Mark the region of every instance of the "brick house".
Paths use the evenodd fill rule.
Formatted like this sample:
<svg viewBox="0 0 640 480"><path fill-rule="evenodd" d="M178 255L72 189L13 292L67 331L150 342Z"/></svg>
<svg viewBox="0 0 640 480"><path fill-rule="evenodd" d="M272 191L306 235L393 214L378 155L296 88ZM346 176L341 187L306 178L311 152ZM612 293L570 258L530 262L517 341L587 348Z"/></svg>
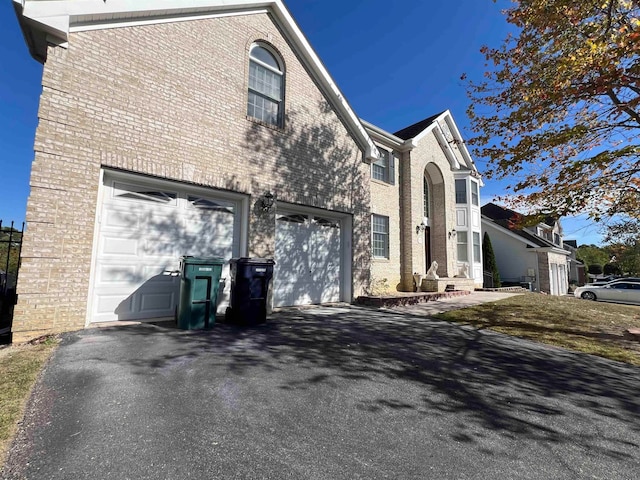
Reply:
<svg viewBox="0 0 640 480"><path fill-rule="evenodd" d="M558 219L548 218L536 225L523 227L519 225L521 214L512 210L489 202L481 208L483 229L490 237L502 283L526 283L531 285L532 290L554 295L566 294L568 290L571 258L571 252L563 246L562 227Z"/></svg>
<svg viewBox="0 0 640 480"><path fill-rule="evenodd" d="M481 286L483 279L479 188L483 185L479 174L449 111L445 111L391 134L367 122L363 122L382 155L372 164L371 205L373 238L371 274L373 282L385 280L389 290L412 291L414 287L414 273L425 274L434 260L438 265L437 274L443 279L430 285L425 279L423 289L442 291L448 285L453 284L459 289L473 290L475 285ZM376 243L377 231L389 231L388 245Z"/></svg>
<svg viewBox="0 0 640 480"><path fill-rule="evenodd" d="M54 1L14 0L13 4L32 56L44 66L22 260L13 328L14 342L46 333L78 329L95 322L172 317L176 306L178 280L162 273L177 268L180 255L231 257L245 256L272 257L276 260L272 302L275 307L351 300L370 290L371 276L386 275L402 290L412 290L412 271L426 270L425 255L439 262L442 277L459 271L458 253L466 249L469 260L476 245L470 240L461 248L460 232L473 227L479 177L448 112L392 135L359 120L280 0ZM387 218L387 245L371 249L379 239L380 215ZM222 282L219 312L228 304L229 282ZM456 204L455 184L469 193L467 202ZM394 181L376 179L385 161ZM264 202L271 194L277 200L271 209ZM423 216L424 197L432 213ZM388 209L395 202L401 209Z"/></svg>

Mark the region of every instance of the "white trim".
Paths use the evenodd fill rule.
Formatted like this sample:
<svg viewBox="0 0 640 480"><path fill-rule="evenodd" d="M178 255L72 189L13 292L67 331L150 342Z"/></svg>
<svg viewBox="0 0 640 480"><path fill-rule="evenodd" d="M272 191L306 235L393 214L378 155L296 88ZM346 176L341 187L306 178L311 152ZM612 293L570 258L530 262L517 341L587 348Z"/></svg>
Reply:
<svg viewBox="0 0 640 480"><path fill-rule="evenodd" d="M185 16L166 18L155 18L144 20L128 20L108 22L78 24L69 26L69 33L75 32L92 31L97 30L118 28L159 24L174 23L197 20L231 17L264 13L267 13L267 9L244 12L235 12L217 13Z"/></svg>
<svg viewBox="0 0 640 480"><path fill-rule="evenodd" d="M481 225L492 228L496 230L525 244L532 247L532 252L534 248L535 249L541 248L540 246L526 239L495 223L482 214L481 217Z"/></svg>
<svg viewBox="0 0 640 480"><path fill-rule="evenodd" d="M361 122L369 134L371 135L380 143L389 145L385 148L391 148L400 152L409 151L415 148L417 145L412 139L404 140L364 120L360 119Z"/></svg>
<svg viewBox="0 0 640 480"><path fill-rule="evenodd" d="M95 285L95 280L97 269L97 257L101 219L101 215L104 193L105 190L104 181L105 170L101 168L99 174L99 179L97 199L95 204L94 227L93 241L92 248L90 268L89 284L88 289L87 307L85 315L85 329L91 324L91 313L93 310L93 296Z"/></svg>

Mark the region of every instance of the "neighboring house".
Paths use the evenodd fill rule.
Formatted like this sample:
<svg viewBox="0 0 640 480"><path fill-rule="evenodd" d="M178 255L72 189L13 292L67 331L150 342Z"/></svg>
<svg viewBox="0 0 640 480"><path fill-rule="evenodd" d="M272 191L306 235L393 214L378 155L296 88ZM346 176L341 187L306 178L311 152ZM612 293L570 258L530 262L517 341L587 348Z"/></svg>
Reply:
<svg viewBox="0 0 640 480"><path fill-rule="evenodd" d="M533 290L554 295L566 294L568 289L570 262L570 252L563 248L561 223L557 219L549 218L534 227L523 227L519 225L522 215L512 210L490 203L481 207L483 231L489 234L494 251L502 283L523 283L530 284Z"/></svg>
<svg viewBox="0 0 640 480"><path fill-rule="evenodd" d="M564 240L563 245L564 249L570 251L569 263L569 283L575 285L584 285L587 281L587 270L585 264L576 258L578 247L576 240Z"/></svg>
<svg viewBox="0 0 640 480"><path fill-rule="evenodd" d="M442 290L450 283L462 289L473 289L475 285L481 286L483 276L479 193L482 181L449 111L445 111L392 134L364 121L367 131L374 140L381 154L380 158L372 164L371 202L373 241L371 270L373 279L387 279L392 289L411 291L414 285L413 273L425 274L434 260L438 265L437 275L443 277L436 289Z"/></svg>
<svg viewBox="0 0 640 480"><path fill-rule="evenodd" d="M32 56L44 64L41 97L17 302L13 326L14 342L46 333L80 328L95 322L172 317L176 308L178 279L162 274L176 269L181 255L231 257L250 256L276 258L272 304L277 307L353 300L370 289L371 277L385 274L403 290L413 290L412 272L425 272L430 259L439 261L439 276L453 276L469 263L471 275L481 282L481 267L476 260L481 247L476 241L480 178L448 112L392 135L359 120L280 0L160 0L58 1L14 0L14 6ZM228 264L218 309L222 313L229 301ZM271 194L277 200L271 209L266 201Z"/></svg>

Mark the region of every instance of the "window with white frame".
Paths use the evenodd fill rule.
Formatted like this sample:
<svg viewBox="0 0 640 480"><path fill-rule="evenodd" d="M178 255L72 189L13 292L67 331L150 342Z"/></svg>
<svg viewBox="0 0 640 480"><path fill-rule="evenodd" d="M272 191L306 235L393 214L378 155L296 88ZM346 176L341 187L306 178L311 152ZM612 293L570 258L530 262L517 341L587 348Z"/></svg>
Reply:
<svg viewBox="0 0 640 480"><path fill-rule="evenodd" d="M372 163L372 178L381 181L392 184L394 183L394 158L392 152L378 146L378 150L381 157Z"/></svg>
<svg viewBox="0 0 640 480"><path fill-rule="evenodd" d="M380 215L372 214L372 253L375 258L389 258L389 217Z"/></svg>
<svg viewBox="0 0 640 480"><path fill-rule="evenodd" d="M254 44L251 48L250 55L248 100L247 115L262 122L279 127L283 127L284 85L284 71L280 61L276 57L267 47L260 44Z"/></svg>
<svg viewBox="0 0 640 480"><path fill-rule="evenodd" d="M468 262L469 258L468 257L468 237L466 231L458 231L456 236L457 242L457 258L458 262Z"/></svg>
<svg viewBox="0 0 640 480"><path fill-rule="evenodd" d="M482 259L481 249L480 234L479 232L473 232L473 252L474 262L477 263L481 263Z"/></svg>
<svg viewBox="0 0 640 480"><path fill-rule="evenodd" d="M476 206L479 206L479 187L477 182L473 181L471 181L471 196L472 204Z"/></svg>
<svg viewBox="0 0 640 480"><path fill-rule="evenodd" d="M455 186L456 204L467 204L467 187L466 180L455 180Z"/></svg>

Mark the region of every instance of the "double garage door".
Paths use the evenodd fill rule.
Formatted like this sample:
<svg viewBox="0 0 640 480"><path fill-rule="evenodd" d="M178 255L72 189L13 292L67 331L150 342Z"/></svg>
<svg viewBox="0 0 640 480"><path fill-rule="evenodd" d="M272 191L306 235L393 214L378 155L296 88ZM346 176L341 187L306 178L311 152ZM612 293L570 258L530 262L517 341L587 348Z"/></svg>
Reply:
<svg viewBox="0 0 640 480"><path fill-rule="evenodd" d="M173 318L179 295L179 277L165 274L178 269L180 257L184 255L221 257L225 260L219 294L218 312L223 314L229 301L230 287L228 259L245 255L246 240L240 233L246 229L246 196L226 194L207 189L190 188L176 183L152 181L138 177L105 173L99 211L89 311L89 322ZM278 212L276 219L276 248L273 293L274 306L304 305L339 301L347 294L343 285L344 243L344 217L295 212Z"/></svg>

